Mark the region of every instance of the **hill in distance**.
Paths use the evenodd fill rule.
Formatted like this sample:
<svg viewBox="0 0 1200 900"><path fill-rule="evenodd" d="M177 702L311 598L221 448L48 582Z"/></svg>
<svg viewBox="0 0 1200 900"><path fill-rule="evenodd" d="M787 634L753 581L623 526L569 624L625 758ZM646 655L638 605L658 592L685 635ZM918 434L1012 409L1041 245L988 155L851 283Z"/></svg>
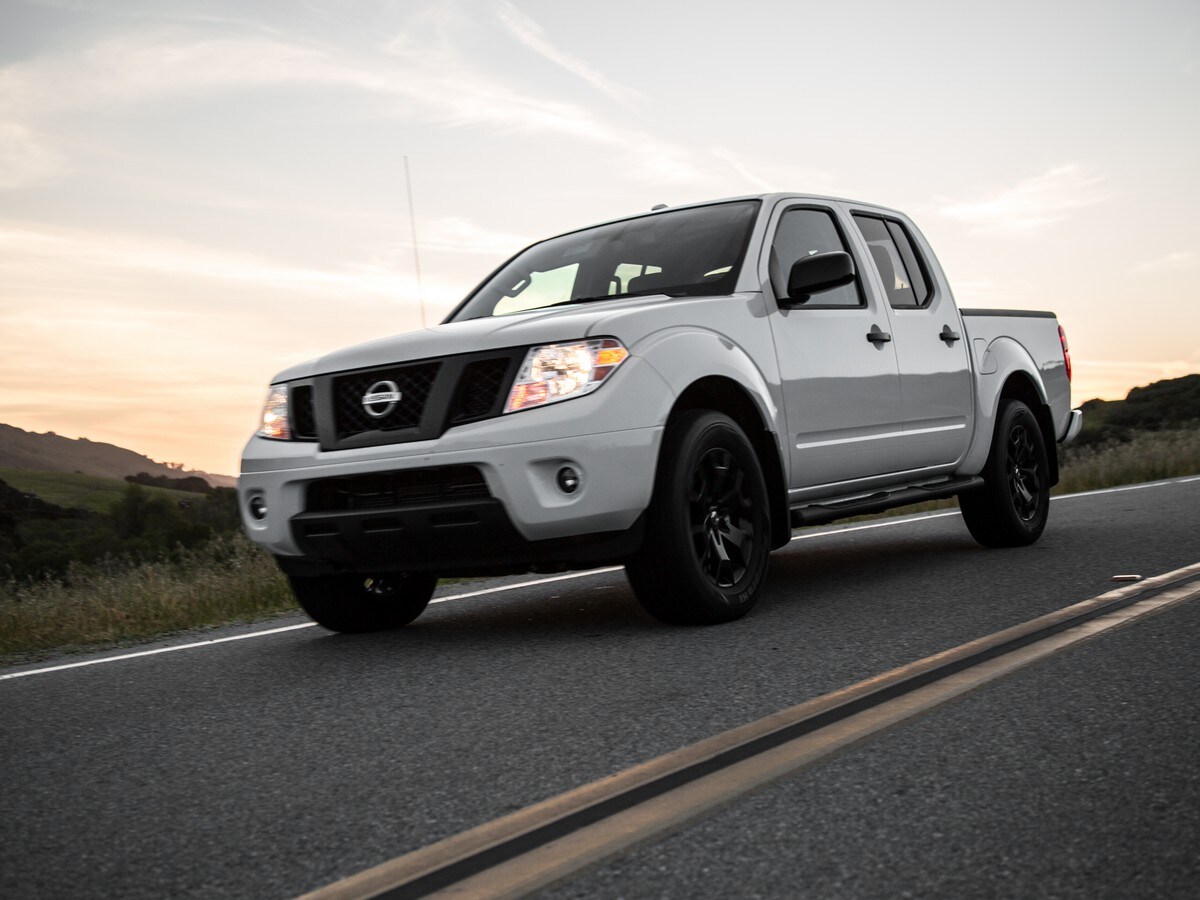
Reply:
<svg viewBox="0 0 1200 900"><path fill-rule="evenodd" d="M1131 433L1200 425L1200 374L1191 374L1178 378L1159 381L1146 386L1132 388L1124 400L1108 401L1093 399L1082 404L1084 415L1084 427L1080 437L1082 444L1112 439L1119 440L1126 439Z"/></svg>
<svg viewBox="0 0 1200 900"><path fill-rule="evenodd" d="M28 432L13 426L0 424L0 467L48 472L78 473L120 480L140 473L175 478L194 476L202 478L214 487L236 487L236 477L171 467L130 450L106 443L93 442L86 438L70 439L51 433Z"/></svg>
<svg viewBox="0 0 1200 900"><path fill-rule="evenodd" d="M47 472L75 473L117 479L144 473L172 478L198 476L214 487L236 487L236 477L174 468L127 449L86 439L70 439L51 433L34 433L0 423L0 467ZM1200 424L1200 373L1132 388L1124 400L1108 401L1094 399L1083 402L1084 426L1079 443L1126 439L1133 432Z"/></svg>

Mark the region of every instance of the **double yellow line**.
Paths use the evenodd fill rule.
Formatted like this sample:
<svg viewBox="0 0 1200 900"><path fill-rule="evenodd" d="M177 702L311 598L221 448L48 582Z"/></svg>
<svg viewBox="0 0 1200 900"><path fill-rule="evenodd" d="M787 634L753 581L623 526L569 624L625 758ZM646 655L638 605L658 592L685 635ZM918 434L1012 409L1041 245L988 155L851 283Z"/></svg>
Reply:
<svg viewBox="0 0 1200 900"><path fill-rule="evenodd" d="M744 795L908 719L1075 644L1200 595L1200 567L1198 563L1078 603L1014 627L909 664L705 740L397 858L305 895L304 900L337 900L439 896L466 898L519 897L552 884L633 847L662 837Z"/></svg>

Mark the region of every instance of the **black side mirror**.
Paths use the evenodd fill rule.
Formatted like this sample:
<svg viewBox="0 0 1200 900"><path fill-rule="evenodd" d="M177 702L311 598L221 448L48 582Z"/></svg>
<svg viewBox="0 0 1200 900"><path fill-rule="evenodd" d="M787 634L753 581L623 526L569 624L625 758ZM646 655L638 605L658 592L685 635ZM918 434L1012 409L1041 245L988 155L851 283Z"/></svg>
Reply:
<svg viewBox="0 0 1200 900"><path fill-rule="evenodd" d="M845 251L831 251L801 258L794 263L789 274L787 289L788 297L795 304L807 302L812 295L853 283L856 273L852 257Z"/></svg>

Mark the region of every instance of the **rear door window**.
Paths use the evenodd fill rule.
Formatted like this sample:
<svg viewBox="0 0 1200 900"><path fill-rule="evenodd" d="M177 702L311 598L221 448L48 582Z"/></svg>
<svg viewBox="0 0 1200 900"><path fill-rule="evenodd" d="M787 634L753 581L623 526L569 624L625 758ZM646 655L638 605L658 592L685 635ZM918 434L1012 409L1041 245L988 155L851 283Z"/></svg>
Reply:
<svg viewBox="0 0 1200 900"><path fill-rule="evenodd" d="M884 285L890 305L896 309L925 307L932 297L925 268L905 228L900 222L862 214L854 214L853 217L870 251L872 259Z"/></svg>

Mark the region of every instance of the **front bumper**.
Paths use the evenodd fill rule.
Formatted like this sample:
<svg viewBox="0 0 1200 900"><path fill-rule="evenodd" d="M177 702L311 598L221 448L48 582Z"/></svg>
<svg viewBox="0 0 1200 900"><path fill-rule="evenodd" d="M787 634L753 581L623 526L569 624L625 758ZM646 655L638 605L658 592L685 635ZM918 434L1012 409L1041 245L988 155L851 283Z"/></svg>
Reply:
<svg viewBox="0 0 1200 900"><path fill-rule="evenodd" d="M437 439L327 451L314 442L282 442L254 436L245 447L238 491L243 524L249 537L277 557L285 570L296 572L309 563L346 568L400 564L429 571L501 570L502 563L591 562L610 559L631 551L639 518L651 501L662 429L663 412L672 392L652 368L635 359L626 363L616 382L591 395L545 408L452 428ZM309 487L316 481L458 466L474 467L481 473L490 497L394 505L387 509L309 510ZM568 494L557 486L556 475L566 465L580 474L579 488ZM251 502L267 512L259 518L250 513Z"/></svg>

